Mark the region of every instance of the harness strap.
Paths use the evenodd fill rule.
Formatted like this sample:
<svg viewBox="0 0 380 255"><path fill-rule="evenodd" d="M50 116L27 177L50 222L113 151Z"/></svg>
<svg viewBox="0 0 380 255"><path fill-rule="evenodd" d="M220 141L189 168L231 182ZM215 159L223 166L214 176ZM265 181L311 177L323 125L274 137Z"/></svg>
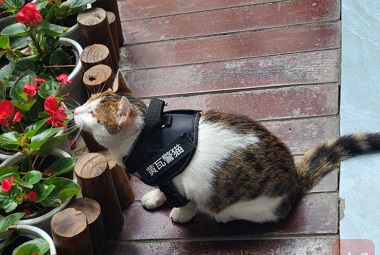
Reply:
<svg viewBox="0 0 380 255"><path fill-rule="evenodd" d="M149 141L148 150L149 154L158 152L162 147L161 138L161 119L165 102L156 98L155 98L153 99L152 99L148 107L147 115L145 119L145 132L150 136L148 137Z"/></svg>
<svg viewBox="0 0 380 255"><path fill-rule="evenodd" d="M189 200L178 193L178 192L174 186L174 184L169 180L168 180L158 184L160 189L165 195L170 204L175 207L182 207L188 204Z"/></svg>

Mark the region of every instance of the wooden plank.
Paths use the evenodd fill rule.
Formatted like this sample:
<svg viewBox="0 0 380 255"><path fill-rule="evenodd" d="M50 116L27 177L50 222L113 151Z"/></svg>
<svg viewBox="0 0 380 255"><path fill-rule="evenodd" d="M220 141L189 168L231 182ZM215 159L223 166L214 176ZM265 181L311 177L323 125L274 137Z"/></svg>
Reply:
<svg viewBox="0 0 380 255"><path fill-rule="evenodd" d="M120 243L110 246L107 250L108 255L130 254L139 255L181 254L182 255L209 255L213 254L224 255L238 255L236 254L253 255L269 254L273 255L296 254L310 254L333 255L339 255L338 249L334 250L333 248L339 245L333 245L337 242L338 236L322 236L324 237L295 238L264 240L230 240L208 241L188 241L184 242L172 240L171 242L156 242L152 241L148 242L136 242Z"/></svg>
<svg viewBox="0 0 380 255"><path fill-rule="evenodd" d="M162 98L168 105L164 110L185 109L193 109L204 110L216 109L227 110L247 115L256 120L265 120L299 118L319 116L334 115L338 113L339 88L338 84L326 84L324 85L300 86L248 91L225 93L217 93L189 96L169 98Z"/></svg>
<svg viewBox="0 0 380 255"><path fill-rule="evenodd" d="M330 117L309 118L301 119L294 119L283 121L264 121L263 123L267 128L281 139L290 149L293 154L298 155L303 154L323 142L337 137L339 136L339 116L332 116Z"/></svg>
<svg viewBox="0 0 380 255"><path fill-rule="evenodd" d="M118 2L121 19L122 21L134 19L143 19L161 16L175 15L183 13L195 12L240 6L258 4L273 2L284 1L282 0L238 0L240 1L232 0L215 0L211 1L197 0L188 1L168 0L153 1L151 0L130 0L126 1L120 1Z"/></svg>
<svg viewBox="0 0 380 255"><path fill-rule="evenodd" d="M160 240L177 238L181 239L192 238L201 238L217 236L221 239L244 236L244 238L255 237L272 237L291 235L330 234L337 234L338 230L338 207L339 197L337 193L312 193L305 196L296 204L286 220L275 224L256 224L245 221L235 221L224 224L216 222L214 218L209 215L199 211L191 221L185 224L174 224L169 217L171 206L165 205L156 210L150 211L144 209L140 203L134 203L129 209L124 211L125 215L125 225L129 231L123 231L113 238L120 240L146 240L158 239Z"/></svg>
<svg viewBox="0 0 380 255"><path fill-rule="evenodd" d="M248 6L204 12L193 13L164 17L140 20L127 21L123 22L123 31L126 44L132 44L181 38L219 34L233 32L267 28L282 26L338 20L340 17L340 8L339 1L335 0L316 0L312 1L308 0L297 0L299 1L281 2L271 4Z"/></svg>
<svg viewBox="0 0 380 255"><path fill-rule="evenodd" d="M340 22L324 24L313 24L252 32L248 32L187 40L166 41L158 43L133 45L121 48L121 54L128 57L120 62L120 66L128 66L129 69L136 69L180 65L216 61L280 54L309 51L338 48L340 45Z"/></svg>
<svg viewBox="0 0 380 255"><path fill-rule="evenodd" d="M134 93L138 97L146 97L172 95L182 95L188 93L195 93L228 90L232 90L298 84L323 83L334 83L339 81L340 53L339 49L322 51L284 55L263 57L211 63L142 70L129 71L125 73L128 83Z"/></svg>

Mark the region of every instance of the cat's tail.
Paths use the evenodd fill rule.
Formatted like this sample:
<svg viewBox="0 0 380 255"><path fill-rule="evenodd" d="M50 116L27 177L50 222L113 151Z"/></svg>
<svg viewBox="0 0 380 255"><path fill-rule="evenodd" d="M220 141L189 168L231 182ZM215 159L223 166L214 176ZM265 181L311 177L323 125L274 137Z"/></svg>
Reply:
<svg viewBox="0 0 380 255"><path fill-rule="evenodd" d="M343 136L333 141L325 143L307 152L303 157L296 165L300 181L300 187L303 193L311 189L316 182L326 173L338 167L340 162L345 159L355 156L371 152L380 151L380 133L368 133L366 134L356 134Z"/></svg>

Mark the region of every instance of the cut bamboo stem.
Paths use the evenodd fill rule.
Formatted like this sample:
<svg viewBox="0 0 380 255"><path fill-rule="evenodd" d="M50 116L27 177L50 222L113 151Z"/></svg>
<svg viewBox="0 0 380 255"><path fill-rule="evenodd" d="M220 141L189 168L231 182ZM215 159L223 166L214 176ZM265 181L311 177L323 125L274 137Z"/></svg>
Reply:
<svg viewBox="0 0 380 255"><path fill-rule="evenodd" d="M99 255L104 254L106 237L105 232L101 210L99 203L92 199L85 197L77 199L68 207L75 209L84 213L86 217L91 237L91 240L94 254Z"/></svg>
<svg viewBox="0 0 380 255"><path fill-rule="evenodd" d="M121 208L124 209L128 207L133 203L135 196L130 180L129 181L130 177L127 175L126 170L116 163L112 156L108 150L100 152L104 155L108 162L109 167L115 186L120 204Z"/></svg>
<svg viewBox="0 0 380 255"><path fill-rule="evenodd" d="M68 208L55 214L52 219L51 224L51 230L53 239L57 250L57 254L74 255L92 255L93 253L91 238L90 233L87 222L86 215L80 211L78 211L73 208Z"/></svg>
<svg viewBox="0 0 380 255"><path fill-rule="evenodd" d="M94 4L95 7L99 7L105 9L103 10L109 11L115 14L115 21L117 25L118 34L119 46L120 47L123 45L124 41L123 33L122 28L119 10L117 0L97 0Z"/></svg>
<svg viewBox="0 0 380 255"><path fill-rule="evenodd" d="M83 196L91 198L97 201L101 207L105 229L107 235L113 235L114 233L122 228L124 222L123 213L120 205L111 173L108 167L108 163L105 157L99 153L89 153L79 158L74 168L75 173L82 190Z"/></svg>
<svg viewBox="0 0 380 255"><path fill-rule="evenodd" d="M120 60L120 49L118 37L118 31L115 14L112 12L106 11L106 13L108 21L113 39L114 47L116 51L117 59Z"/></svg>
<svg viewBox="0 0 380 255"><path fill-rule="evenodd" d="M100 64L95 66L94 66L89 69L84 73L83 78L83 82L89 94L92 94L101 92L105 91L110 88L112 88L112 86L114 78L114 74L111 68L112 67L110 67L106 65Z"/></svg>
<svg viewBox="0 0 380 255"><path fill-rule="evenodd" d="M77 20L80 31L83 41L84 47L94 44L103 44L109 49L112 62L112 68L115 73L119 67L116 50L114 46L112 34L110 28L105 10L101 8L92 8L82 12L77 16Z"/></svg>
<svg viewBox="0 0 380 255"><path fill-rule="evenodd" d="M103 64L111 67L112 69L112 62L109 49L105 45L101 44L93 44L84 48L84 49L80 57L82 64L84 72L85 72L92 67L99 64Z"/></svg>

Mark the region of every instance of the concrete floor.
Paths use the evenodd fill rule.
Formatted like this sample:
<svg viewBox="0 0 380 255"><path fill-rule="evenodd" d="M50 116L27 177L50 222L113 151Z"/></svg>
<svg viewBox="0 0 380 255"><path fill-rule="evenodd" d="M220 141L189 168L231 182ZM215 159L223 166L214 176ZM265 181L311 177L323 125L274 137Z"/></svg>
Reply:
<svg viewBox="0 0 380 255"><path fill-rule="evenodd" d="M341 110L341 134L356 132L380 132L380 21L380 6L378 0L342 0L342 61ZM380 154L373 154L352 159L342 162L340 174L340 195L344 209L340 226L341 239L362 239L356 246L357 251L370 254L368 250L373 246L377 248L376 254L380 254L380 219L378 215L380 208L380 189L379 185L380 175ZM353 241L346 241L348 246ZM342 242L342 252L345 250Z"/></svg>

